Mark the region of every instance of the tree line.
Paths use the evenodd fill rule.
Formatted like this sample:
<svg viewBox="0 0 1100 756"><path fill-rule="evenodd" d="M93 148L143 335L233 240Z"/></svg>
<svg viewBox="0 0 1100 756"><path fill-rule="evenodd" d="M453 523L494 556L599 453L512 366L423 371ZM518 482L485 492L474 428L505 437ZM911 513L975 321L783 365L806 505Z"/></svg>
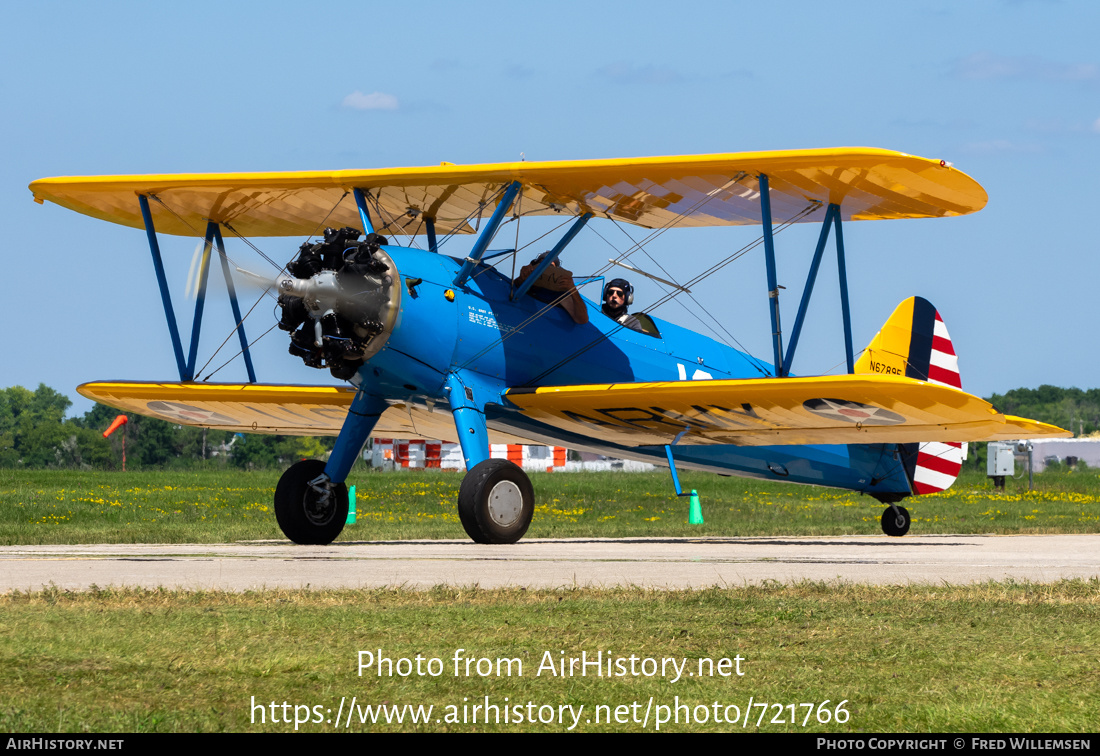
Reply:
<svg viewBox="0 0 1100 756"><path fill-rule="evenodd" d="M0 389L0 468L116 469L121 467L123 433L125 432L127 469L173 469L225 465L244 469L285 467L302 458L322 456L332 447L333 438L249 435L179 425L127 412L128 424L108 438L101 436L120 411L98 403L82 416L64 417L73 403L68 397L41 383L35 392L20 386Z"/></svg>
<svg viewBox="0 0 1100 756"><path fill-rule="evenodd" d="M65 418L72 403L68 397L41 383L35 392L20 386L0 389L0 468L114 469L121 466L122 430L104 440L102 433L119 413L117 409L98 404L81 416ZM299 459L322 456L333 446L333 437L242 435L229 432L183 426L130 413L126 431L127 469L183 468L224 465L245 469L286 467ZM1077 436L1100 432L1100 389L1085 390L1044 385L1036 389L1020 388L985 398L1001 412L1036 419L1073 431Z"/></svg>
<svg viewBox="0 0 1100 756"><path fill-rule="evenodd" d="M1043 385L1036 389L1018 388L1002 394L996 394L986 399L1002 413L1029 418L1056 425L1072 432L1077 436L1088 436L1100 432L1100 389L1083 390L1076 388L1065 389L1048 385Z"/></svg>

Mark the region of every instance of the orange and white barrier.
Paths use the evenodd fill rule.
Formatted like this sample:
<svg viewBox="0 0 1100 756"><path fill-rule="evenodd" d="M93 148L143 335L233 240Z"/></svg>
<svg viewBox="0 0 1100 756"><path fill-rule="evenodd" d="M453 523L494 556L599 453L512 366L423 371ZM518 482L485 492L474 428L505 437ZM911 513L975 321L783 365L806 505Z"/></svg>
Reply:
<svg viewBox="0 0 1100 756"><path fill-rule="evenodd" d="M558 468L564 468L566 461L566 449L562 447L554 447L538 445L503 444L491 444L490 449L490 458L506 458L522 468L529 470L543 470L551 472Z"/></svg>
<svg viewBox="0 0 1100 756"><path fill-rule="evenodd" d="M374 438L371 458L373 466L380 468L405 469L442 469L465 470L465 464L459 444L433 440L414 439L408 440L385 438ZM566 462L566 449L562 447L512 444L491 444L489 457L507 459L527 470L544 470L548 472L564 469Z"/></svg>
<svg viewBox="0 0 1100 756"><path fill-rule="evenodd" d="M443 443L439 441L429 441L421 439L408 440L383 438L376 438L373 443L372 464L378 467L391 465L395 468L440 468Z"/></svg>

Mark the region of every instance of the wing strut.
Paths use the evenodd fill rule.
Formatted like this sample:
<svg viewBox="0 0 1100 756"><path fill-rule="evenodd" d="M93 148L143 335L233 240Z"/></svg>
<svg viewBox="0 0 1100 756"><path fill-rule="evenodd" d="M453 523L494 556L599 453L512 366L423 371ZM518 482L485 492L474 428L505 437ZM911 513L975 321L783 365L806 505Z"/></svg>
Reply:
<svg viewBox="0 0 1100 756"><path fill-rule="evenodd" d="M777 281L769 185L767 176L761 172L759 179L759 185L765 253L770 304L775 375L780 376L785 375L782 351L782 339L779 303L779 290Z"/></svg>
<svg viewBox="0 0 1100 756"><path fill-rule="evenodd" d="M257 382L248 342L244 329L242 317L229 267L227 255L219 224L213 223L214 236L218 249L224 277L227 287L234 319L236 323L236 328L249 380L253 384Z"/></svg>
<svg viewBox="0 0 1100 756"><path fill-rule="evenodd" d="M511 298L514 302L526 294L543 273L558 257L565 248L593 216L591 211L580 216L535 269L525 280Z"/></svg>
<svg viewBox="0 0 1100 756"><path fill-rule="evenodd" d="M439 253L438 245L435 228L435 219L429 216L425 216L425 226L428 242L429 250L434 253Z"/></svg>
<svg viewBox="0 0 1100 756"><path fill-rule="evenodd" d="M804 288L802 297L784 362L785 368L782 375L788 375L790 366L797 346L822 257L828 240L829 230L834 218L839 212L839 207L834 204L830 204L827 209L817 245Z"/></svg>
<svg viewBox="0 0 1100 756"><path fill-rule="evenodd" d="M213 231L217 224L208 220L204 240L197 281L196 302L191 334L190 347L186 367L186 375L182 380L193 380L194 376L203 313L206 293L209 270L210 254L213 247Z"/></svg>
<svg viewBox="0 0 1100 756"><path fill-rule="evenodd" d="M834 218L839 275L839 281L842 307L848 374L854 374L854 356L847 283L843 238L839 207L837 207Z"/></svg>
<svg viewBox="0 0 1100 756"><path fill-rule="evenodd" d="M681 431L680 431L671 444L666 444L664 448L669 465L675 491L677 497L694 497L698 495L695 490L685 493L682 489L674 459L672 447L676 445L681 439L686 434L691 430L691 426L687 426Z"/></svg>
<svg viewBox="0 0 1100 756"><path fill-rule="evenodd" d="M515 181L507 186L494 212L459 272L453 281L453 286L463 286L476 266L477 266L497 231L505 214L511 206L521 188L520 182Z"/></svg>
<svg viewBox="0 0 1100 756"><path fill-rule="evenodd" d="M827 209L820 233L819 238L807 277L795 322L781 370L778 374L782 377L789 376L793 360L824 251L827 244L831 226L835 227L839 282L848 373L854 374L854 357L844 249L841 220L840 205L830 204ZM777 291L773 290L773 295L777 297Z"/></svg>
<svg viewBox="0 0 1100 756"><path fill-rule="evenodd" d="M371 222L363 191L356 187L353 191L354 198L360 215L361 221L364 227L364 233L367 235L374 233L374 227Z"/></svg>
<svg viewBox="0 0 1100 756"><path fill-rule="evenodd" d="M152 219L147 195L138 195L142 215L149 243L162 300L173 346L175 356L181 381L188 380L185 376L186 369L181 342L167 283L158 241Z"/></svg>
<svg viewBox="0 0 1100 756"><path fill-rule="evenodd" d="M196 362L209 271L210 253L216 243L221 259L222 268L231 303L235 323L250 383L256 383L255 373L231 274L229 270L223 237L218 222L208 221L204 239L204 248L198 276L199 280L188 355L185 359L178 327L169 291L156 232L151 214L147 195L138 195L139 202L171 338L180 378L183 382L194 380Z"/></svg>

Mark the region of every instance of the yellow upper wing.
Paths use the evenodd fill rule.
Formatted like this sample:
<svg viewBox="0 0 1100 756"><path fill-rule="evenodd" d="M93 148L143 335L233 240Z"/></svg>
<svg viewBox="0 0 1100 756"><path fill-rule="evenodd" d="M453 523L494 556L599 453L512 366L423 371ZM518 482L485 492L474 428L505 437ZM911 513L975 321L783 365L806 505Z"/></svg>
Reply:
<svg viewBox="0 0 1100 756"><path fill-rule="evenodd" d="M903 377L867 375L802 378L689 381L511 389L506 397L532 418L567 431L593 436L624 446L659 445L674 443L696 444L766 445L985 441L1034 437L1066 437L1072 434L1054 426L1000 414L989 403L960 390Z"/></svg>
<svg viewBox="0 0 1100 756"><path fill-rule="evenodd" d="M424 216L433 217L440 232L471 232L464 219L476 217L502 186L517 180L524 187L519 209L523 214L591 213L650 228L673 223L680 226L748 225L760 223L759 174L769 176L773 219L780 223L814 205L839 204L844 220L862 220L950 216L976 212L988 201L984 189L969 176L938 161L870 147L578 161L529 162L339 171L65 177L39 179L29 186L37 202L48 200L89 216L137 228L144 228L136 195L149 195L156 230L175 235L202 235L209 219L228 225L243 236L305 236L316 233L319 226L361 225L350 191L356 187L370 192L382 207L384 217L374 219L380 233L416 232ZM800 219L820 220L823 210Z"/></svg>

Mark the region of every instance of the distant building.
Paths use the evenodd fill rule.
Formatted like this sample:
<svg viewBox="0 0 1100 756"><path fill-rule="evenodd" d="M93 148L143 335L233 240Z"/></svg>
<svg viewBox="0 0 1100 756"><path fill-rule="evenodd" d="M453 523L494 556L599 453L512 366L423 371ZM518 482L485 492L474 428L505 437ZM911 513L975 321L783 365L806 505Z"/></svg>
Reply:
<svg viewBox="0 0 1100 756"><path fill-rule="evenodd" d="M1033 463L1035 472L1042 472L1046 467L1048 461L1056 459L1062 463L1066 463L1067 458L1073 457L1078 461L1083 461L1090 467L1100 468L1100 438L1074 438L1068 439L1033 440Z"/></svg>

